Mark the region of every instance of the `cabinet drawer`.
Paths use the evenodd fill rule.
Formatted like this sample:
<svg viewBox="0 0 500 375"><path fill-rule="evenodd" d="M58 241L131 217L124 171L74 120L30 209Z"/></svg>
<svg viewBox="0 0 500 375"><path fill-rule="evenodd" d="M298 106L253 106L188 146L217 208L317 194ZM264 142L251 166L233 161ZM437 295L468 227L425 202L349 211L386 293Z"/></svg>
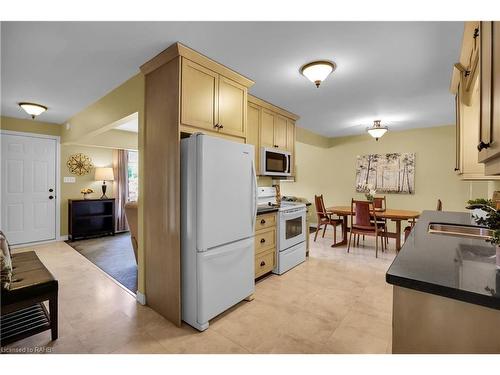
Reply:
<svg viewBox="0 0 500 375"><path fill-rule="evenodd" d="M275 266L276 260L276 249L274 248L263 253L259 254L255 257L255 279L267 273L272 271Z"/></svg>
<svg viewBox="0 0 500 375"><path fill-rule="evenodd" d="M262 229L268 228L276 225L276 213L269 213L271 214L266 214L258 215L256 219L256 221L255 230L258 231Z"/></svg>
<svg viewBox="0 0 500 375"><path fill-rule="evenodd" d="M272 229L259 231L255 236L255 252L256 254L261 252L272 247L274 248L276 244L276 229L274 228L270 228Z"/></svg>

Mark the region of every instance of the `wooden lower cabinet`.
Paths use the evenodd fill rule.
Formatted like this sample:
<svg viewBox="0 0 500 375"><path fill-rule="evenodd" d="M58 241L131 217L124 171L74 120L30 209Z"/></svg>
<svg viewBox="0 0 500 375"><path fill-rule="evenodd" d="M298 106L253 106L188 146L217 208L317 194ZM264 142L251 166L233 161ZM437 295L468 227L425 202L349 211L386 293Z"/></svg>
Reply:
<svg viewBox="0 0 500 375"><path fill-rule="evenodd" d="M276 213L270 213L268 214L257 215L255 237L255 278L258 278L272 271L276 266Z"/></svg>
<svg viewBox="0 0 500 375"><path fill-rule="evenodd" d="M263 275L272 271L276 264L276 247L266 251L255 256L255 279Z"/></svg>

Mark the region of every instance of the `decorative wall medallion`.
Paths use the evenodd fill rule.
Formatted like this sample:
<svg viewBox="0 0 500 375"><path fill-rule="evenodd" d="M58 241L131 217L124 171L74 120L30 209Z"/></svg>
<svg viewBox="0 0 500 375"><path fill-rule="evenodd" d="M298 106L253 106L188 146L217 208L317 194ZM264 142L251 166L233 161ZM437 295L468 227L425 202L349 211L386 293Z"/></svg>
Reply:
<svg viewBox="0 0 500 375"><path fill-rule="evenodd" d="M91 158L81 153L79 153L70 156L67 162L67 166L70 172L79 176L82 176L90 173L93 167Z"/></svg>

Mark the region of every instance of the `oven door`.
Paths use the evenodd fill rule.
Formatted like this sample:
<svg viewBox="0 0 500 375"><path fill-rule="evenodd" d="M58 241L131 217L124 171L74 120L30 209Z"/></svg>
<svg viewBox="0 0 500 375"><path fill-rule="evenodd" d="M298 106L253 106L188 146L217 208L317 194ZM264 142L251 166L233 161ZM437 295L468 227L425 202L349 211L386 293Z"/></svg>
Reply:
<svg viewBox="0 0 500 375"><path fill-rule="evenodd" d="M263 147L261 157L261 174L265 175L276 176L291 176L291 154L285 151L281 151L273 148L267 148Z"/></svg>
<svg viewBox="0 0 500 375"><path fill-rule="evenodd" d="M279 251L283 251L295 245L305 241L306 237L306 208L298 208L296 209L291 209L280 213L279 232L279 244L278 242Z"/></svg>

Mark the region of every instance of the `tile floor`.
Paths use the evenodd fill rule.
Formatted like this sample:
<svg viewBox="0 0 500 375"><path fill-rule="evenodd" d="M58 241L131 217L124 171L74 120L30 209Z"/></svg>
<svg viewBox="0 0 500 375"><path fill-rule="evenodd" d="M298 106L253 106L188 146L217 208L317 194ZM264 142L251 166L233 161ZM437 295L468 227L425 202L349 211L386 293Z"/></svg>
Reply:
<svg viewBox="0 0 500 375"><path fill-rule="evenodd" d="M256 284L255 300L243 302L211 321L209 329L201 334L186 324L178 328L147 307L137 304L133 297L109 278L93 264L63 242L34 247L41 259L60 281L59 308L60 314L59 339L52 343L48 331L12 344L7 348L13 352L20 348L42 348L45 352L60 353L391 353L391 325L392 287L385 282L384 275L395 255L393 241L389 251L374 258L374 241L367 238L366 246L352 249L348 255L345 248L330 248L332 233L327 233L327 237L311 243L310 257L306 262L281 276L271 275Z"/></svg>

